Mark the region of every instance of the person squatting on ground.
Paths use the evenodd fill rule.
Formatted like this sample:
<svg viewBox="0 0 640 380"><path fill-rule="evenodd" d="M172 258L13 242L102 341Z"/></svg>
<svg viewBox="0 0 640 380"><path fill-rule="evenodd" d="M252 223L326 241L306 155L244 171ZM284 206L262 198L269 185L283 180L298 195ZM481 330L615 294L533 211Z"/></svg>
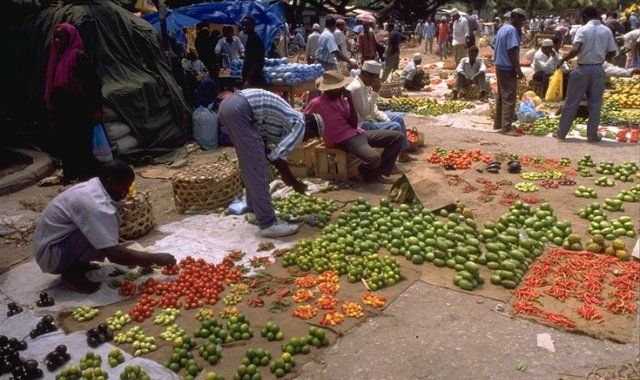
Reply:
<svg viewBox="0 0 640 380"><path fill-rule="evenodd" d="M277 168L286 184L293 187L297 192L304 193L307 188L291 172L286 161L287 155L301 142L314 137L322 137L322 120L312 115L305 115L293 109L282 97L263 89L246 89L232 93L227 91L220 94L219 118L225 127L236 150L245 187L248 208L255 216L262 237L274 238L293 234L298 231L298 225L290 224L277 219L271 203L268 169L269 162ZM276 145L270 152L265 142Z"/></svg>
<svg viewBox="0 0 640 380"><path fill-rule="evenodd" d="M586 94L588 104L589 116L587 124L587 142L597 142L602 139L596 134L600 121L600 114L605 86L605 72L603 68L603 64L607 58L614 56L617 52L617 47L611 29L601 23L599 10L592 6L586 6L582 12L582 19L585 24L578 29L574 38L572 50L559 61L558 67L576 56L578 65L570 74L566 98L562 111L556 138L563 141L570 130L581 101Z"/></svg>
<svg viewBox="0 0 640 380"><path fill-rule="evenodd" d="M559 54L554 49L554 45L552 39L544 39L541 44L541 48L536 51L531 66L534 72L533 79L542 83L542 97L546 94L549 82L549 78L554 74L557 68L560 58Z"/></svg>
<svg viewBox="0 0 640 380"><path fill-rule="evenodd" d="M118 212L119 202L127 195L135 177L133 169L122 161L114 160L103 164L99 171L99 176L69 188L54 198L47 206L38 220L34 235L34 254L36 262L44 273L60 274L62 283L74 291L85 293L93 293L99 289L100 283L93 282L86 278L86 272L100 268L92 261L104 261L105 257L111 262L123 265L149 266L153 264L164 266L175 266L176 260L172 255L164 253L150 253L138 251L120 245L118 231L119 225Z"/></svg>
<svg viewBox="0 0 640 380"><path fill-rule="evenodd" d="M411 61L406 64L400 76L401 81L402 80L404 88L410 91L418 91L422 90L429 78L428 74L427 74L419 67L422 62L422 55L419 53L415 53L413 56Z"/></svg>
<svg viewBox="0 0 640 380"><path fill-rule="evenodd" d="M336 71L325 72L317 82L318 89L323 92L321 96L317 97L310 101L305 110L306 113L318 113L322 118L325 126L323 137L325 146L332 148L336 147L344 150L361 159L363 163L358 168L361 175L366 182L394 183L395 179L389 178L394 168L396 160L402 149L403 142L406 138L400 131L376 130L366 131L358 126L358 115L353 104L352 95L345 87L351 82L352 78L344 76ZM384 149L381 154L376 151L374 147L380 147Z"/></svg>
<svg viewBox="0 0 640 380"><path fill-rule="evenodd" d="M478 87L480 100L486 103L489 89L486 77L486 67L484 63L481 59L477 59L479 52L478 46L471 46L468 50L469 57L462 58L456 69L456 83L452 91L452 99L456 100L461 89L476 84Z"/></svg>

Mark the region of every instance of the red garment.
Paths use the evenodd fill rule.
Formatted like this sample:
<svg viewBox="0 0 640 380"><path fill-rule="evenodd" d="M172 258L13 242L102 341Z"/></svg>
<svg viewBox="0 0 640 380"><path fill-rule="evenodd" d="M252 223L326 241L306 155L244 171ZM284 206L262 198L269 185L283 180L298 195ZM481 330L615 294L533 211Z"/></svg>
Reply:
<svg viewBox="0 0 640 380"><path fill-rule="evenodd" d="M438 42L440 43L448 41L449 31L449 26L446 22L441 22L438 27Z"/></svg>
<svg viewBox="0 0 640 380"><path fill-rule="evenodd" d="M76 63L78 53L82 53L84 49L84 45L81 37L78 31L73 25L66 23L56 24L53 30L57 29L62 29L69 35L69 40L65 50L59 53L52 43L51 44L45 82L44 101L48 109L51 110L51 95L54 89L59 87L68 89L74 92L80 92L82 88L82 84L74 77L73 73Z"/></svg>
<svg viewBox="0 0 640 380"><path fill-rule="evenodd" d="M344 98L340 98L335 101L333 101L326 96L326 94L323 94L311 100L305 109L304 113L314 113L318 114L322 117L324 124L323 140L326 147L334 147L339 143L359 134L365 131L359 127L354 128L347 122L350 114L350 107L348 101Z"/></svg>
<svg viewBox="0 0 640 380"><path fill-rule="evenodd" d="M369 59L375 59L377 54L376 49L376 38L374 32L371 30L369 30L369 33L363 32L359 34L357 39L359 51L364 60Z"/></svg>

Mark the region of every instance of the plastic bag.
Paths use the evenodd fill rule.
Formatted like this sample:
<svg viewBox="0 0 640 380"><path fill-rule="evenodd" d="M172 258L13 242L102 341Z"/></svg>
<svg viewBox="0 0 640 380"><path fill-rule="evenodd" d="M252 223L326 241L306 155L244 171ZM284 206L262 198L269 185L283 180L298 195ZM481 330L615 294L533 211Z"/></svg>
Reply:
<svg viewBox="0 0 640 380"><path fill-rule="evenodd" d="M532 99L527 98L519 104L517 112L517 118L520 123L529 123L533 122L541 116L537 113L535 104Z"/></svg>
<svg viewBox="0 0 640 380"><path fill-rule="evenodd" d="M193 113L193 139L205 150L211 150L218 147L218 116L212 111L210 107L205 107L199 106Z"/></svg>
<svg viewBox="0 0 640 380"><path fill-rule="evenodd" d="M102 123L96 123L94 127L92 143L93 149L93 154L96 160L100 162L107 162L113 160L113 157L110 145L104 130Z"/></svg>
<svg viewBox="0 0 640 380"><path fill-rule="evenodd" d="M563 93L563 73L561 69L557 69L554 73L549 79L549 83L547 91L545 95L545 100L550 101L561 101Z"/></svg>

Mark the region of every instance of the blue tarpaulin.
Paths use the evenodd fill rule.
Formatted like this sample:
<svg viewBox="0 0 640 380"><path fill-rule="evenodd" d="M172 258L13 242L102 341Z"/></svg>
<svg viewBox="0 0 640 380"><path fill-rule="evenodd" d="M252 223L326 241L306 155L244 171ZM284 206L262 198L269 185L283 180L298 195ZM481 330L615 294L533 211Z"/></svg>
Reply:
<svg viewBox="0 0 640 380"><path fill-rule="evenodd" d="M239 26L244 17L250 15L256 20L256 31L264 41L265 51L269 51L272 41L285 30L284 7L282 2L271 4L255 1L238 1L232 2L202 3L174 9L167 13L167 28L169 32L179 32L182 27L193 25L199 22L204 22ZM155 29L160 30L160 17L159 12L143 16L143 19L153 25ZM184 22L191 22L188 20L196 20L185 26Z"/></svg>

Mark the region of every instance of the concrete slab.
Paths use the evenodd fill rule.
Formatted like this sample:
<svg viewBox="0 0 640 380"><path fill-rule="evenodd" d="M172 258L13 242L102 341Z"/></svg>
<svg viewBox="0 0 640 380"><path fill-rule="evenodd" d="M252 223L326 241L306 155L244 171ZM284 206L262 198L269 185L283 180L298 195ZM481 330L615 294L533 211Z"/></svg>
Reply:
<svg viewBox="0 0 640 380"><path fill-rule="evenodd" d="M639 355L638 343L625 345L593 339L587 336L569 333L502 315L493 310L499 302L436 287L419 281L406 290L378 317L369 319L340 340L324 354L302 367L299 378L306 379L501 379L556 379L571 374L583 379L598 363L617 363ZM537 347L537 334L549 333L555 344L555 353ZM519 361L527 362L529 368L523 372L515 369Z"/></svg>
<svg viewBox="0 0 640 380"><path fill-rule="evenodd" d="M23 189L34 184L52 172L54 170L52 161L49 155L45 153L31 150L16 148L6 148L11 151L31 157L32 161L32 164L20 171L4 177L0 178L0 196Z"/></svg>

